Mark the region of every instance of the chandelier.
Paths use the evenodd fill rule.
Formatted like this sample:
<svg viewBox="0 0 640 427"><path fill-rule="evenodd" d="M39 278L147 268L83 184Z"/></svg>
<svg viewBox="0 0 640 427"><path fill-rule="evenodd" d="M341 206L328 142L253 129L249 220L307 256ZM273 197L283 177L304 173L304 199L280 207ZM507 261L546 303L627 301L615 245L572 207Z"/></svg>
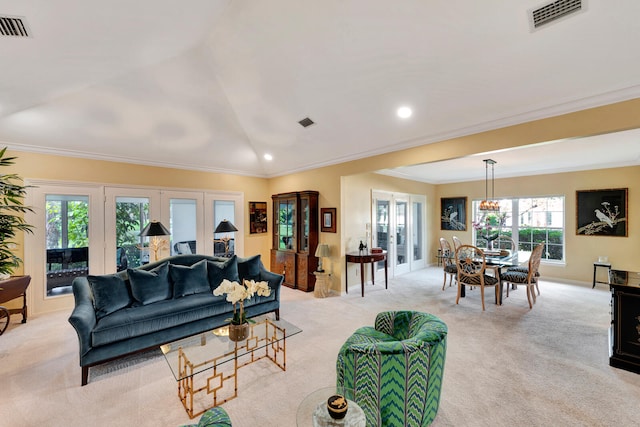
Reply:
<svg viewBox="0 0 640 427"><path fill-rule="evenodd" d="M480 202L479 211L489 212L494 211L499 212L500 208L498 200L494 200L494 166L497 162L491 159L484 159L485 165L485 199ZM488 188L489 190L489 165L491 165L491 199L489 199Z"/></svg>

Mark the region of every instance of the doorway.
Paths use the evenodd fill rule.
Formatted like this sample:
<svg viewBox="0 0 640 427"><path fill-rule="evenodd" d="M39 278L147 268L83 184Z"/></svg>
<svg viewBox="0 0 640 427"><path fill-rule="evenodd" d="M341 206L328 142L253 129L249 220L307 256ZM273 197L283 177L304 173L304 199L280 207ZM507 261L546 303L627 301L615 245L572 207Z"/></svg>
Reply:
<svg viewBox="0 0 640 427"><path fill-rule="evenodd" d="M372 215L374 228L372 235L372 244L387 251L389 275L391 277L426 267L426 261L425 245L426 237L426 219L425 210L426 200L425 196L386 192L374 190L372 194ZM384 263L380 262L376 271L383 271Z"/></svg>

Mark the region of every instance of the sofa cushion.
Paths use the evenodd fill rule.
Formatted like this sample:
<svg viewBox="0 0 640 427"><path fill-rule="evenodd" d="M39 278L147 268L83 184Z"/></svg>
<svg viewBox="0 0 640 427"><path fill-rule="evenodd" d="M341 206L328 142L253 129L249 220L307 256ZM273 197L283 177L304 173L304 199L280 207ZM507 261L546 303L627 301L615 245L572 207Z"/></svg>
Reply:
<svg viewBox="0 0 640 427"><path fill-rule="evenodd" d="M97 320L120 309L130 306L133 301L128 287L125 281L119 275L104 275L98 276L88 275L87 279L92 290L94 306Z"/></svg>
<svg viewBox="0 0 640 427"><path fill-rule="evenodd" d="M251 257L245 258L239 258L237 262L238 268L237 266L239 277L243 280L251 280L260 281L261 260L259 254Z"/></svg>
<svg viewBox="0 0 640 427"><path fill-rule="evenodd" d="M211 292L207 272L207 260L202 260L190 266L183 266L170 264L170 276L173 283L173 298L178 298L197 293L207 292Z"/></svg>
<svg viewBox="0 0 640 427"><path fill-rule="evenodd" d="M137 269L127 269L127 272L131 286L132 294L137 303L133 305L144 305L172 298L172 293L171 284L169 278L169 263L164 263L159 266L149 271Z"/></svg>
<svg viewBox="0 0 640 427"><path fill-rule="evenodd" d="M237 263L237 258L235 255L225 261L217 261L207 260L207 272L209 281L210 289L213 290L225 279L234 282L239 282L239 279Z"/></svg>
<svg viewBox="0 0 640 427"><path fill-rule="evenodd" d="M182 298L165 300L143 306L125 308L101 319L92 332L92 345L96 347L137 337L215 316L226 316L232 309L231 305L208 292L186 296Z"/></svg>

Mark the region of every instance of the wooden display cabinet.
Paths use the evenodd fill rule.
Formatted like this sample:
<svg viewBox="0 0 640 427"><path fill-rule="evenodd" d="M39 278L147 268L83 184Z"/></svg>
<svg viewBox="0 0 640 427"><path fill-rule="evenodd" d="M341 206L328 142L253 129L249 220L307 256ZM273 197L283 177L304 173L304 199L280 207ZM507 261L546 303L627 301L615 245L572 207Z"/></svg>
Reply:
<svg viewBox="0 0 640 427"><path fill-rule="evenodd" d="M318 259L314 256L318 242L318 191L302 191L272 195L273 207L273 236L271 255L271 270L284 275L284 285L293 288L309 292L314 291L315 281L314 272L317 268Z"/></svg>

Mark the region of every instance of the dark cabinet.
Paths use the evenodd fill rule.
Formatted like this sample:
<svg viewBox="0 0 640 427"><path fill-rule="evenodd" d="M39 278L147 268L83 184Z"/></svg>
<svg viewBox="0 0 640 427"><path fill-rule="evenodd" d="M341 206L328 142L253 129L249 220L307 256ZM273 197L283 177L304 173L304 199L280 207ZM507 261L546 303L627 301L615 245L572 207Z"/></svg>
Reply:
<svg viewBox="0 0 640 427"><path fill-rule="evenodd" d="M273 207L273 237L271 255L271 270L285 275L284 285L309 292L314 290L315 280L313 273L317 268L317 259L314 254L318 243L318 191L302 191L272 195Z"/></svg>
<svg viewBox="0 0 640 427"><path fill-rule="evenodd" d="M611 304L612 314L610 353L610 366L627 370L636 373L640 373L640 273L620 270L611 270L609 282L612 294L612 300Z"/></svg>

